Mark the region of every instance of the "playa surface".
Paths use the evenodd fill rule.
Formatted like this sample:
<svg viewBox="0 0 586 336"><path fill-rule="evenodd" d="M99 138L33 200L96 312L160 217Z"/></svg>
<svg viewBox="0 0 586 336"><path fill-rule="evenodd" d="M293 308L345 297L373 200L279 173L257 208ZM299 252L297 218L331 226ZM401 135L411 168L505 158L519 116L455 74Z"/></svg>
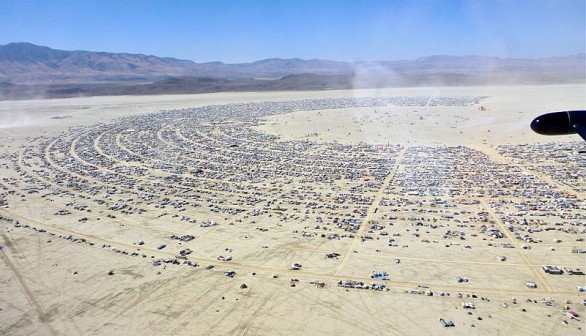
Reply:
<svg viewBox="0 0 586 336"><path fill-rule="evenodd" d="M585 266L586 190L585 143L577 136L546 137L533 133L527 125L540 113L585 108L585 85L541 86L441 87L343 91L237 93L133 97L101 97L0 102L0 334L21 335L135 334L218 335L327 335L386 334L407 335L584 334ZM453 321L454 327L443 327L442 321Z"/></svg>

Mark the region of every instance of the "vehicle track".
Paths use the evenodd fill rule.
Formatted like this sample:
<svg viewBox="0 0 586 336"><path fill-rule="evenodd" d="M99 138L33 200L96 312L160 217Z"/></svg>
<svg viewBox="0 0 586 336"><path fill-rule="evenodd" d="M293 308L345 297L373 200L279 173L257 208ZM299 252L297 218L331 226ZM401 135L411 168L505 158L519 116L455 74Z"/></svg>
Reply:
<svg viewBox="0 0 586 336"><path fill-rule="evenodd" d="M222 269L231 269L248 272L253 272L267 274L276 274L293 278L304 279L308 281L315 281L316 279L336 282L342 279L350 279L367 283L373 282L370 277L360 277L341 274L317 273L300 270L294 271L287 268L274 268L258 265L249 265L235 261L219 263L216 259L202 258L197 258L196 261L202 263L207 263L211 265L217 266ZM138 251L137 246L105 239L91 235L83 234L70 230L49 225L17 215L7 212L3 209L0 209L0 214L10 217L38 228L44 228L49 232L53 231L66 236L71 235L77 238L83 238L87 240L85 241L103 244L109 244L113 248L125 249L129 252L134 250ZM482 294L493 294L524 295L532 297L539 295L543 295L544 291L534 290L521 290L490 288L483 288L464 286L437 285L432 287L437 291L454 292L470 292ZM418 281L388 281L387 286L394 289L400 289L409 290L416 287L421 283ZM174 258L175 254L163 251L140 247L141 252L153 255L157 258ZM569 295L575 295L575 292L557 291L551 291L546 294Z"/></svg>
<svg viewBox="0 0 586 336"><path fill-rule="evenodd" d="M535 266L531 262L529 258L523 251L523 249L516 249L519 255L524 262L525 266L529 267L536 279L538 284L544 288L546 292L552 292L551 288L541 273L539 267ZM488 212L495 222L499 227L500 231L507 237L511 244L515 244L515 238L511 234L504 224L496 214L492 208L487 203L483 198L480 202L484 207L487 212Z"/></svg>
<svg viewBox="0 0 586 336"><path fill-rule="evenodd" d="M380 206L380 202L386 193L387 188L395 176L398 167L394 170L390 171L383 181L374 197L373 201L368 208L366 216L362 220L361 225L359 229L356 233L352 243L347 250L342 259L337 269L336 274L340 274L340 273L345 266L349 257L355 250L358 243L362 238L364 234L368 229L370 220L372 219L376 210ZM400 162L405 151L401 151L396 158L395 157L396 162Z"/></svg>
<svg viewBox="0 0 586 336"><path fill-rule="evenodd" d="M41 301L37 295L28 286L24 278L18 269L18 268L13 259L5 248L0 249L0 254L1 258L4 262L11 270L14 274L20 286L23 290L32 307L36 312L38 316L40 321L51 335L57 335L57 333L50 323L50 318L49 316L43 307ZM2 236L6 246L10 239L2 232Z"/></svg>

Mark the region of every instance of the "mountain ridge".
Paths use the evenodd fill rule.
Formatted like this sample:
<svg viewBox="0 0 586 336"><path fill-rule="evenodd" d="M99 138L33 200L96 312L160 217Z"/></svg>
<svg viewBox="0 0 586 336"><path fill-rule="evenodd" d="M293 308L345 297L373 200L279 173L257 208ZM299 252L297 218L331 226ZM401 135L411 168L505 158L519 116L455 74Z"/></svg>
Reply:
<svg viewBox="0 0 586 336"><path fill-rule="evenodd" d="M345 62L317 59L304 60L299 58L284 59L270 58L248 63L227 64L219 61L200 63L168 57L141 54L98 52L77 50L73 51L60 50L25 42L18 42L0 45L0 81L16 84L87 83L114 82L152 82L166 78L190 76L229 79L254 78L281 78L288 75L299 74L340 75L373 75L420 72L433 73L449 72L460 73L491 72L523 68L527 71L556 70L565 75L584 73L585 54L555 57L528 59L491 57L470 55L462 56L436 55L421 57L414 60Z"/></svg>
<svg viewBox="0 0 586 336"><path fill-rule="evenodd" d="M584 83L586 76L586 54L529 59L489 57L471 55L463 56L433 55L411 60L354 62L354 63L316 59L306 60L295 58L287 59L271 58L248 63L227 64L219 61L200 63L168 57L139 54L57 50L24 42L0 45L0 99L59 98L85 96L205 93L235 91L278 91L348 89L423 86L497 85L510 84L551 84Z"/></svg>

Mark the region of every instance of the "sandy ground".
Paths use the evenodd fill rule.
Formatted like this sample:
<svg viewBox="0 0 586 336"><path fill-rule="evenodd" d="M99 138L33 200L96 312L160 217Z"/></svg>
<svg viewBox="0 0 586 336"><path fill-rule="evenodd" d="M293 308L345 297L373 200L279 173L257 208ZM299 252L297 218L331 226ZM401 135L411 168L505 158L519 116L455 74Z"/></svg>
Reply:
<svg viewBox="0 0 586 336"><path fill-rule="evenodd" d="M586 286L585 275L552 275L543 273L541 265L586 269L584 254L571 253L571 249L586 249L583 224L570 226L583 231L552 230L532 234L541 240L530 244L517 240L502 215L520 211L515 206L530 199L518 196L481 197L476 204L464 204L472 195L442 199L442 214L455 215L458 221L441 216L434 196L408 196L392 183L416 167L402 160L421 154L426 162L443 164L441 146L466 146L488 157L492 165L507 164L512 174L532 174L544 189L556 189L579 207L545 217L539 226L568 228L571 220L584 223L586 184L583 174L566 183L554 174L566 165L544 155L532 163L533 148L519 147L522 159L505 155L497 146L556 142L582 148L579 136L547 138L533 133L528 126L532 118L544 112L586 108L585 85L546 86L442 87L349 91L249 93L130 97L106 97L0 102L0 170L3 206L0 212L0 335L245 335L584 335L584 296L575 286ZM78 150L87 135L98 154L115 162L114 166L97 166L98 172L111 173L117 167L146 167L157 160L123 161L104 143L116 138L116 147L127 151L135 135L119 130L94 134L87 130L115 122L118 118L175 109L221 104L322 98L374 97L478 96L487 97L472 106L392 106L294 112L265 117L249 129L279 137L278 141L311 140L317 145L306 153L311 156L331 150L330 143L402 146L391 154L390 174L377 184L365 188L366 179L310 185L297 178L242 182L242 186L255 186L270 195L292 194L303 202L296 206L279 199L286 210L273 209L257 217L212 212L209 205L220 199L228 205L243 199L237 192L211 189L210 198L199 207L165 208L136 198L130 189L119 185L115 195L93 194L88 189L101 183L98 175L87 177L83 189L61 181L75 175L64 162L83 162L88 159ZM328 223L316 230L315 217L342 217L362 208L355 202L349 209L307 210L304 204L315 195L333 201L331 194L351 193L353 186L373 202L363 205L363 224L353 236L336 239L319 238L320 232L339 232ZM156 135L161 142L182 139L187 143L189 128L171 120ZM199 263L199 267L166 263L153 267L154 260L173 259L186 247L194 251L187 259ZM338 287L340 279L386 285L386 291ZM234 136L230 128L192 130L211 140ZM167 172L150 169L139 181L150 188ZM147 211L130 213L109 210L108 204L126 204ZM479 229L485 223L501 230L505 237L495 240ZM372 271L387 271L391 280L371 280ZM441 237L446 230L466 232L466 241L455 236ZM189 243L169 238L173 235L194 235ZM438 319L453 320L455 327L443 328ZM200 227L207 219L219 222L218 226ZM369 231L372 222L384 225L382 230ZM179 220L181 215L197 219L197 224ZM378 205L394 199L404 206ZM166 191L181 189L172 182L168 182ZM566 316L568 310L580 314L576 320ZM476 309L464 309L462 302L472 302ZM232 261L219 261L218 255L234 257ZM59 210L70 210L71 215L54 215ZM301 270L290 270L293 263L303 264ZM583 156L571 162L575 166L585 161ZM341 254L336 258L324 258L333 251ZM527 282L536 282L536 289L527 288ZM227 270L236 272L234 277L226 277ZM312 237L302 237L301 231L312 233ZM472 166L471 172L488 168ZM202 186L213 181L201 178ZM503 200L499 208L490 203ZM416 227L413 217L424 224ZM440 228L429 227L436 220Z"/></svg>
<svg viewBox="0 0 586 336"><path fill-rule="evenodd" d="M445 144L454 145L520 143L544 142L553 140L533 133L528 125L533 118L546 112L582 109L586 99L583 86L577 85L553 86L451 87L391 89L373 92L365 90L353 95L358 96L483 96L488 97L477 105L461 107L427 106L372 108L322 111L318 114L312 112L300 112L271 118L263 131L274 133L288 139L307 138L345 143L365 142L371 144ZM580 138L576 136L554 141L575 141ZM479 110L482 105L486 110Z"/></svg>

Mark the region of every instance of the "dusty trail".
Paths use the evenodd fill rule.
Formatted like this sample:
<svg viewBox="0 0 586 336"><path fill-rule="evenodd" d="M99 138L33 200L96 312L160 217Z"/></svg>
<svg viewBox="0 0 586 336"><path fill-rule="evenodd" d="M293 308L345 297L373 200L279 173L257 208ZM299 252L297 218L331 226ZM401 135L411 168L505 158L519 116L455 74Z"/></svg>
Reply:
<svg viewBox="0 0 586 336"><path fill-rule="evenodd" d="M339 275L343 269L346 265L348 259L354 252L359 242L362 238L364 234L368 230L369 224L378 208L379 208L379 204L382 199L389 184L395 176L399 163L403 157L404 151L401 151L394 159L397 163L395 170L391 170L385 178L379 189L375 195L374 199L372 203L369 207L366 215L362 220L361 225L359 229L356 233L352 243L342 257L342 260L337 268L336 274Z"/></svg>
<svg viewBox="0 0 586 336"><path fill-rule="evenodd" d="M20 286L24 292L27 298L36 312L40 320L51 335L59 335L52 326L50 317L47 313L43 307L42 302L36 294L30 289L21 273L20 272L18 267L8 251L7 252L8 248L2 248L0 251L0 255L3 261L10 269L14 274ZM10 240L3 232L2 235L5 246L10 246Z"/></svg>

